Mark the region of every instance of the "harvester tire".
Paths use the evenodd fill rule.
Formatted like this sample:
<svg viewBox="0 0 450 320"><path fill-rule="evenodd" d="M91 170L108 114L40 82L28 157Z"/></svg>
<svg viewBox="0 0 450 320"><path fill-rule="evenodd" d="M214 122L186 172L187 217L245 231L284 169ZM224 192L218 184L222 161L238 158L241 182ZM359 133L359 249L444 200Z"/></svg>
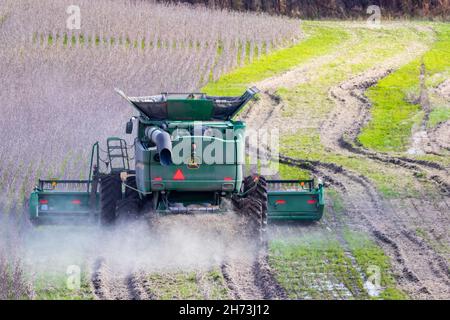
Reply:
<svg viewBox="0 0 450 320"><path fill-rule="evenodd" d="M128 218L131 217L137 217L139 213L140 209L139 201L135 199L122 199L117 202L117 209L116 207L118 217Z"/></svg>
<svg viewBox="0 0 450 320"><path fill-rule="evenodd" d="M121 199L122 194L121 185L121 181L119 175L115 174L111 174L109 175L105 175L101 177L100 182L100 223L105 226L112 225L115 221L117 216L116 211L117 202Z"/></svg>
<svg viewBox="0 0 450 320"><path fill-rule="evenodd" d="M141 207L141 200L138 192L136 191L137 189L136 176L129 176L126 180L126 185L130 187L125 187L125 197L117 202L117 216L128 217L133 217L131 216L138 217Z"/></svg>
<svg viewBox="0 0 450 320"><path fill-rule="evenodd" d="M137 187L136 176L128 176L126 180L126 185L132 187L130 188L126 187L125 190L125 199L131 199L140 200L140 198L139 193L135 190L137 190Z"/></svg>
<svg viewBox="0 0 450 320"><path fill-rule="evenodd" d="M263 232L266 230L267 222L268 201L267 188L267 182L264 176L247 176L243 182L243 189L246 194L246 198L251 198L258 199L261 203L262 207L261 212L261 229Z"/></svg>
<svg viewBox="0 0 450 320"><path fill-rule="evenodd" d="M254 229L258 232L262 227L262 221L261 217L262 211L262 203L258 199L250 198L245 198L243 201L243 206L242 210L246 216L250 219L251 223L254 225Z"/></svg>
<svg viewBox="0 0 450 320"><path fill-rule="evenodd" d="M265 238L265 234L267 223L267 203L268 199L267 194L267 182L264 177L256 176L249 176L244 179L243 187L244 197L235 197L232 199L235 207L239 213L248 219L249 227L258 238L263 242Z"/></svg>

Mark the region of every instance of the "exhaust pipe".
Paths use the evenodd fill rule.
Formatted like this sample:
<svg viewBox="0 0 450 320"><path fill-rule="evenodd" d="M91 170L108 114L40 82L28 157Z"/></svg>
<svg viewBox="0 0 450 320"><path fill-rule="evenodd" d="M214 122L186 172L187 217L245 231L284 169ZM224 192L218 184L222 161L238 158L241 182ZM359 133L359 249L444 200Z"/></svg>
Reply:
<svg viewBox="0 0 450 320"><path fill-rule="evenodd" d="M161 165L168 166L172 164L172 159L171 155L172 149L172 144L171 139L169 133L163 130L158 127L149 127L144 130L146 135L150 140L150 141L156 145L160 160Z"/></svg>

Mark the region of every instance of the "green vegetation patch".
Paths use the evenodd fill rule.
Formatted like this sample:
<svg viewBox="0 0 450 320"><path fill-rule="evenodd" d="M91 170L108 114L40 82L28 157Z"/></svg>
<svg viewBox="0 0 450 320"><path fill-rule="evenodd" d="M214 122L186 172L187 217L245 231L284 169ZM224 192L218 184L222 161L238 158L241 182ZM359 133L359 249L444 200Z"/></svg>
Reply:
<svg viewBox="0 0 450 320"><path fill-rule="evenodd" d="M396 287L396 281L392 275L390 259L384 254L383 250L367 237L367 235L350 231L344 232L344 237L347 242L348 243L353 256L363 272L365 273L367 278L371 277L372 278L377 277L377 273L379 272L379 279L382 290L380 292L378 298L383 299L408 299L407 295Z"/></svg>
<svg viewBox="0 0 450 320"><path fill-rule="evenodd" d="M285 107L282 112L282 116L286 119L288 125L294 120L300 122L297 126L298 130L293 134L286 134L280 138L281 154L295 158L307 160L334 163L367 176L375 183L378 189L385 197L411 196L417 194L420 190L415 182L416 178L411 175L406 176L366 158L355 155L350 156L336 154L323 146L320 134L320 128L323 121L335 107L335 103L330 97L329 92L330 88L355 75L376 66L382 60L391 58L406 49L409 44L414 41L429 42L431 37L428 33L426 34L417 33L414 28L406 27L391 30L382 28L376 30L365 28L354 28L352 32L357 41L349 47L344 49L346 54L337 56L334 60L319 67L306 75L309 79L308 83L304 83L292 89L281 89L276 92L283 101ZM294 168L288 175L295 175ZM283 172L282 177L288 177ZM391 46L384 46L388 42Z"/></svg>
<svg viewBox="0 0 450 320"><path fill-rule="evenodd" d="M34 282L35 299L40 300L90 300L94 299L90 284L90 277L85 273L80 274L80 284L78 288L65 273L56 272L54 273L40 273Z"/></svg>
<svg viewBox="0 0 450 320"><path fill-rule="evenodd" d="M312 179L311 175L309 171L297 168L287 165L283 164L279 164L279 168L278 166L280 176L284 178L284 179L303 180Z"/></svg>
<svg viewBox="0 0 450 320"><path fill-rule="evenodd" d="M152 274L148 276L151 293L156 299L166 300L177 299L228 299L229 297L227 288L221 272L216 269L214 269L207 272L187 272L156 274Z"/></svg>
<svg viewBox="0 0 450 320"><path fill-rule="evenodd" d="M423 187L418 188L413 182L416 178L400 173L394 169L389 169L381 164L357 155L353 156L343 155L331 153L326 150L321 143L319 134L313 130L309 132L303 132L296 135L284 136L280 138L280 153L284 155L299 159L329 163L335 163L349 169L362 174L373 181L379 191L387 198L393 198L401 196L415 196ZM293 178L305 176L305 171L294 167L286 170L282 164L280 172L282 178ZM428 180L424 180L424 183L430 184Z"/></svg>
<svg viewBox="0 0 450 320"><path fill-rule="evenodd" d="M396 287L396 282L392 274L390 260L378 246L365 235L350 231L344 231L344 238L340 243L334 235L319 233L310 233L299 238L270 241L269 252L269 263L273 269L277 280L283 287L291 299L408 299L407 295ZM380 285L376 291L368 288L368 281ZM345 241L345 247L341 244Z"/></svg>
<svg viewBox="0 0 450 320"><path fill-rule="evenodd" d="M354 267L351 260L346 254L343 248L335 238L321 234L310 234L307 236L290 240L275 240L270 242L269 249L269 264L273 268L277 280L285 289L290 299L340 299L367 298L367 294L364 292L362 278Z"/></svg>
<svg viewBox="0 0 450 320"><path fill-rule="evenodd" d="M434 128L435 127L439 124L444 122L450 119L450 106L448 107L438 107L432 110L429 115L428 127L430 128Z"/></svg>
<svg viewBox="0 0 450 320"><path fill-rule="evenodd" d="M304 40L290 47L276 51L267 55L263 55L256 61L223 76L218 81L209 83L201 90L210 94L223 95L238 95L242 94L250 83L262 80L273 76L289 69L310 59L327 53L334 48L340 43L348 38L347 32L338 27L321 26L320 24L312 22L305 22L302 26L303 31L309 36Z"/></svg>
<svg viewBox="0 0 450 320"><path fill-rule="evenodd" d="M363 130L359 137L359 141L366 147L381 151L405 151L409 143L412 126L422 120L421 108L419 104L411 102L411 97L417 97L419 93L420 82L419 80L421 63L424 63L426 70L426 76L431 77L436 74L447 72L450 68L450 25L446 24L439 24L434 26L436 31L437 41L434 43L429 51L425 53L422 59L418 59L404 66L382 80L375 86L368 90L367 95L373 103L372 111L372 119ZM448 113L440 111L436 111L430 120L432 125L439 121L448 117Z"/></svg>

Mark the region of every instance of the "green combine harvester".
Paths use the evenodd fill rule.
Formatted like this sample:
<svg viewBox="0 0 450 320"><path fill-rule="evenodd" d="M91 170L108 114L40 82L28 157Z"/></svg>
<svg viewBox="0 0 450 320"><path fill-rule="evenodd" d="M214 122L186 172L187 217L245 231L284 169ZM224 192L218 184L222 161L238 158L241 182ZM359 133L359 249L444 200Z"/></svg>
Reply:
<svg viewBox="0 0 450 320"><path fill-rule="evenodd" d="M247 216L255 230L263 230L268 220L318 220L322 217L324 206L324 193L322 183L315 185L314 180L268 180L258 175L244 176L245 154L245 123L232 118L259 92L256 88L250 88L241 97L227 97L211 96L201 93L165 93L153 96L129 97L119 90L115 90L139 112L139 116L131 118L126 124L126 134L135 133L134 145L128 145L124 139L113 137L107 139L106 150L100 149L98 141L92 147L89 176L86 180L40 180L29 198L29 213L31 221L37 224L87 220L105 225L113 224L119 217L126 216L204 213L222 213L231 209L240 214ZM101 152L106 152L106 169L100 170ZM134 169L130 164L129 151L134 147Z"/></svg>

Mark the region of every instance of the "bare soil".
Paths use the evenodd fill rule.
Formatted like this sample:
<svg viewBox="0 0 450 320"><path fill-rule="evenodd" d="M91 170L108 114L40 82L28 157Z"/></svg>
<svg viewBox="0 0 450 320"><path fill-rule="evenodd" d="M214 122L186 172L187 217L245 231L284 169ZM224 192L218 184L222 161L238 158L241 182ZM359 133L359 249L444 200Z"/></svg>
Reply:
<svg viewBox="0 0 450 320"><path fill-rule="evenodd" d="M432 143L436 145L440 148L445 150L450 151L450 121L447 121L440 124L435 128L431 130L428 135Z"/></svg>
<svg viewBox="0 0 450 320"><path fill-rule="evenodd" d="M164 296L164 286L174 282L177 274L197 273L197 277L195 285L201 297L208 299L214 298L211 293L217 288L207 280L207 273L213 268L220 270L230 298L239 299L282 299L286 296L283 290L275 281L267 261L267 250L251 232L246 233L244 219L233 213L223 215L169 216L152 219L147 231L155 235L148 239L144 236L140 240L147 249L141 249L140 255L145 256L141 259L132 259L123 247L117 247L113 242L111 250L117 251L118 257L111 255L97 259L94 264L91 281L93 294L97 299L118 300L135 300L158 299ZM140 229L136 230L133 223L129 226L119 228L119 233L144 232ZM141 225L146 223L146 218L141 218L145 221L136 222ZM174 293L173 299L183 298ZM128 244L134 246L133 241Z"/></svg>

